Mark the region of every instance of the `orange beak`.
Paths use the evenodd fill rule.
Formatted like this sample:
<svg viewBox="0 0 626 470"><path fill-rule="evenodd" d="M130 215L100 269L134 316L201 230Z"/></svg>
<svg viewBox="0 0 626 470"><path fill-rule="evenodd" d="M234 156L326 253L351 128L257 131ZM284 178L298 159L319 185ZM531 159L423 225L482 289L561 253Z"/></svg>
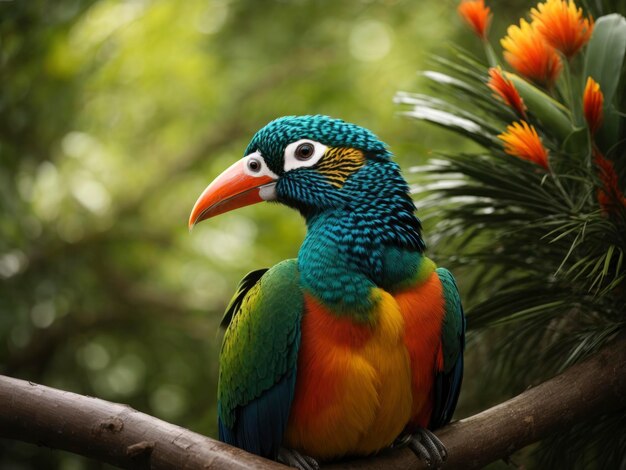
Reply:
<svg viewBox="0 0 626 470"><path fill-rule="evenodd" d="M191 212L188 224L190 230L201 221L229 211L266 200L274 199L267 194L273 194L275 179L267 175L251 176L244 171L245 165L245 158L235 163L223 172L205 189L196 202Z"/></svg>

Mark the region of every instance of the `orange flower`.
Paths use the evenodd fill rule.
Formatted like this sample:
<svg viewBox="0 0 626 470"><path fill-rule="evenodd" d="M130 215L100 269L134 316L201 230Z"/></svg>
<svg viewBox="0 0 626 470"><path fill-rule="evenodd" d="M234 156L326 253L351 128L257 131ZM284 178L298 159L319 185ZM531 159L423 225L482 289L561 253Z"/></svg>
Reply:
<svg viewBox="0 0 626 470"><path fill-rule="evenodd" d="M498 66L489 69L489 79L487 85L494 93L494 96L499 97L508 105L514 109L520 116L526 118L525 110L527 109L514 84L507 78L503 74L502 69Z"/></svg>
<svg viewBox="0 0 626 470"><path fill-rule="evenodd" d="M549 87L554 83L562 67L560 59L555 49L547 43L534 26L522 19L519 27L514 25L508 26L507 35L501 41L504 50L504 57L514 69L523 75L539 83Z"/></svg>
<svg viewBox="0 0 626 470"><path fill-rule="evenodd" d="M583 107L584 115L589 127L591 134L595 134L602 124L603 118L603 109L604 97L599 85L592 77L588 77L583 96Z"/></svg>
<svg viewBox="0 0 626 470"><path fill-rule="evenodd" d="M508 126L506 131L497 137L504 142L504 151L508 154L533 162L548 170L548 153L546 149L543 145L537 133L536 129L525 121L520 121Z"/></svg>
<svg viewBox="0 0 626 470"><path fill-rule="evenodd" d="M582 13L582 9L576 7L573 0L569 0L569 3L563 0L548 0L544 3L538 4L537 9L531 9L531 15L538 31L551 45L560 51L569 59L570 59L587 43L591 36L594 24L592 18L583 19Z"/></svg>
<svg viewBox="0 0 626 470"><path fill-rule="evenodd" d="M486 40L487 33L491 20L490 8L484 5L484 0L463 0L457 9L459 14L470 26L482 40Z"/></svg>
<svg viewBox="0 0 626 470"><path fill-rule="evenodd" d="M617 174L611 161L604 157L598 149L594 147L593 152L596 165L598 168L602 187L598 189L597 196L599 204L605 212L612 211L621 205L626 209L626 198L619 187Z"/></svg>

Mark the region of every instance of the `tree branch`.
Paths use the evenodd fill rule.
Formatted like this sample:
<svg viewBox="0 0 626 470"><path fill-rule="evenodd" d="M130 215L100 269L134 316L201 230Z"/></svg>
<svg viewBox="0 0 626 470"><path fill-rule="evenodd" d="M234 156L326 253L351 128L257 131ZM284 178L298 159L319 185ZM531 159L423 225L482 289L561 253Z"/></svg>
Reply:
<svg viewBox="0 0 626 470"><path fill-rule="evenodd" d="M128 406L51 388L18 379L0 376L0 437L24 441L53 448L66 450L127 469L204 469L213 468L278 470L288 468L180 427L139 412Z"/></svg>
<svg viewBox="0 0 626 470"><path fill-rule="evenodd" d="M59 390L0 375L0 437L19 440L70 451L127 469L144 468L158 469L253 468L264 470L287 468L280 465L139 412L127 406ZM626 408L626 338L621 338L588 360L572 367L562 374L507 401L472 417L455 422L437 432L450 453L445 468L480 468L488 463L505 457L529 444L565 429L573 424L609 412ZM326 469L354 469L369 470L426 468L407 448L384 452L375 457L328 465Z"/></svg>

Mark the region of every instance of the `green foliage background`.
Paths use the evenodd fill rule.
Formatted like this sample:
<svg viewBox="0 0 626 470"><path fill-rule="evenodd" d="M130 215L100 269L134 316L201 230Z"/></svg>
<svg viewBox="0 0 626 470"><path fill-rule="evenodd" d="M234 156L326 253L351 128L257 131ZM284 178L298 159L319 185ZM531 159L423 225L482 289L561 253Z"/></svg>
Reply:
<svg viewBox="0 0 626 470"><path fill-rule="evenodd" d="M432 149L461 152L468 144L441 130L399 118L391 99L398 89L420 89L416 70L425 67L430 54L444 51L448 42L475 43L455 13L456 2L395 0L335 2L316 0L223 0L153 1L15 0L0 3L0 373L119 402L205 434L216 436L215 398L220 316L239 279L247 272L296 255L305 230L298 214L276 205L259 205L218 217L188 233L185 221L197 196L220 171L241 156L250 136L270 119L287 114L329 114L369 127L391 146L403 167L423 163ZM107 466L65 453L4 441L0 443L0 469L95 469ZM501 400L507 392L480 382L490 353L486 345L477 345L470 355L458 416L465 415ZM526 8L525 2L491 2L500 14L492 29L496 38L503 35L504 26L519 16L513 5Z"/></svg>

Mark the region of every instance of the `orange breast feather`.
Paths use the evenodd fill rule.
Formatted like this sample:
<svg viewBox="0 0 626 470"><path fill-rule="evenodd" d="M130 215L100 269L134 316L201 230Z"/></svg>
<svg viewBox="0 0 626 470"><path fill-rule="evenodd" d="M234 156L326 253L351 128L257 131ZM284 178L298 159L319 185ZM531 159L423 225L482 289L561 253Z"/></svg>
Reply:
<svg viewBox="0 0 626 470"><path fill-rule="evenodd" d="M410 359L404 343L405 333L404 319L398 304L390 294L379 289L375 294L380 297L372 324L358 324L348 317L335 315L309 295L305 295L305 313L302 320L302 336L299 354L296 388L286 432L286 445L313 457L324 460L349 454L366 456L391 444L404 428L411 416L412 402Z"/></svg>
<svg viewBox="0 0 626 470"><path fill-rule="evenodd" d="M443 358L441 348L441 330L445 305L441 282L437 274L433 272L425 282L394 295L402 313L405 323L404 340L411 360L413 401L411 416L410 429L427 426L431 415L433 404L433 384L436 371L443 368Z"/></svg>

